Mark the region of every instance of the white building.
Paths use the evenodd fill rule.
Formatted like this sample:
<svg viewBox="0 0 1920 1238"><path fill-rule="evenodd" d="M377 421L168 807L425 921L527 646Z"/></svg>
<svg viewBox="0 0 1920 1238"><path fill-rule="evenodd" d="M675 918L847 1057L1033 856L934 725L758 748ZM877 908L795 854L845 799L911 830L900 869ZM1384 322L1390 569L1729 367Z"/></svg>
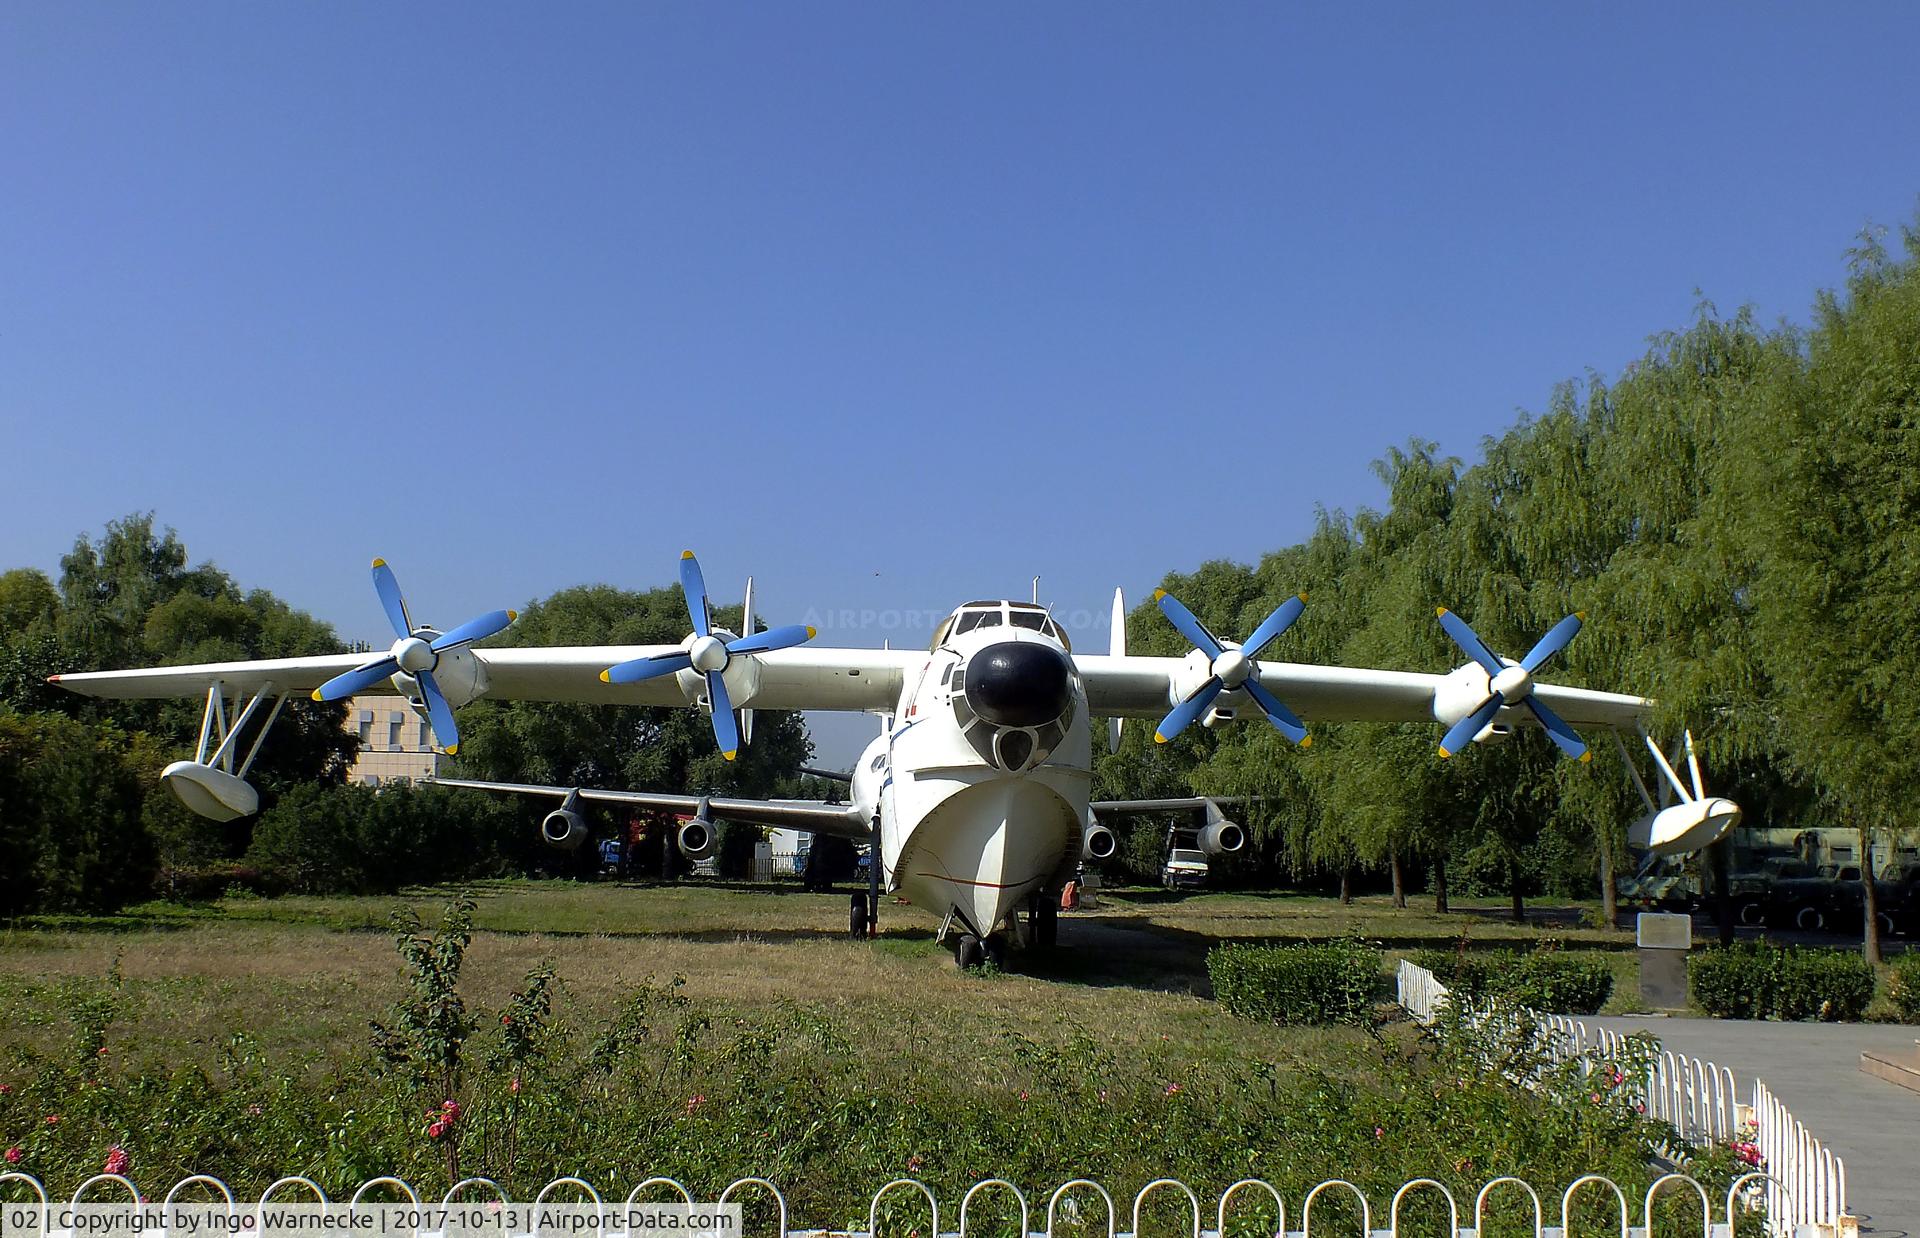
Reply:
<svg viewBox="0 0 1920 1238"><path fill-rule="evenodd" d="M349 700L345 726L360 739L359 754L347 777L350 782L377 786L395 780L413 781L431 778L438 774L442 755L435 749L428 721L416 714L405 697L397 696L356 697Z"/></svg>

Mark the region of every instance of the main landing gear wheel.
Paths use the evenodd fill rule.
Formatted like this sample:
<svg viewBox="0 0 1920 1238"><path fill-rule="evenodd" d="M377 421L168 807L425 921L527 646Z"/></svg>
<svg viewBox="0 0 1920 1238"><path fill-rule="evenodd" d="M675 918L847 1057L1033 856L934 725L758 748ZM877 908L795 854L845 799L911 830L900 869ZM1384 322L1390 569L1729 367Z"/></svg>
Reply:
<svg viewBox="0 0 1920 1238"><path fill-rule="evenodd" d="M1038 949L1052 949L1057 943L1058 917L1059 907L1057 895L1051 898L1043 895L1034 900L1029 909L1030 935L1032 945Z"/></svg>
<svg viewBox="0 0 1920 1238"><path fill-rule="evenodd" d="M852 937L863 938L867 936L872 919L868 903L868 895L864 892L857 892L851 895L849 923L849 932Z"/></svg>
<svg viewBox="0 0 1920 1238"><path fill-rule="evenodd" d="M956 962L963 970L982 966L987 960L986 946L982 939L971 933L963 933L958 940L956 948Z"/></svg>

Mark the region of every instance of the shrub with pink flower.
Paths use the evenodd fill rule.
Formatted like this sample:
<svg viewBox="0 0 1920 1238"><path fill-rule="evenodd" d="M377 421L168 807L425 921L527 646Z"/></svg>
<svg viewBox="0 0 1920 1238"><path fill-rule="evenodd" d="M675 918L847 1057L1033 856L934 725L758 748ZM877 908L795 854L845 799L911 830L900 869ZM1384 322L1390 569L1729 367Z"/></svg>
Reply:
<svg viewBox="0 0 1920 1238"><path fill-rule="evenodd" d="M696 1093L689 1098L686 1104L686 1112L690 1114L694 1113L697 1109L705 1103L706 1099L703 1094Z"/></svg>
<svg viewBox="0 0 1920 1238"><path fill-rule="evenodd" d="M21 1147L16 1144L7 1148L4 1154L5 1161L9 1164L19 1164L25 1156Z"/></svg>
<svg viewBox="0 0 1920 1238"><path fill-rule="evenodd" d="M102 1172L111 1175L124 1175L130 1167L131 1163L129 1154L119 1145L114 1145L110 1149L103 1166Z"/></svg>

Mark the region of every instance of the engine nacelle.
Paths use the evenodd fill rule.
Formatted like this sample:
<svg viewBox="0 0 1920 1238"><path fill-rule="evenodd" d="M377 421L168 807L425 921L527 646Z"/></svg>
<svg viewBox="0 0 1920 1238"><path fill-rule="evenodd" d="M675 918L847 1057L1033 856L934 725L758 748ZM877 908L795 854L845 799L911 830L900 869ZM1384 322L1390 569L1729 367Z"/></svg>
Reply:
<svg viewBox="0 0 1920 1238"><path fill-rule="evenodd" d="M1221 856L1237 852L1243 849L1246 843L1246 833L1239 824L1228 819L1220 805L1211 799L1204 805L1205 825L1197 834L1198 847L1210 856Z"/></svg>
<svg viewBox="0 0 1920 1238"><path fill-rule="evenodd" d="M1117 839L1111 830L1105 826L1095 823L1087 826L1083 832L1082 845L1082 855L1091 859L1102 860L1112 857L1117 849Z"/></svg>
<svg viewBox="0 0 1920 1238"><path fill-rule="evenodd" d="M549 845L558 849L570 851L575 850L586 840L588 833L586 821L579 810L580 798L577 790L568 793L560 807L544 817L541 826L542 839Z"/></svg>
<svg viewBox="0 0 1920 1238"><path fill-rule="evenodd" d="M712 856L717 846L717 831L712 821L703 814L685 822L680 828L675 842L682 855L691 861L700 861Z"/></svg>
<svg viewBox="0 0 1920 1238"><path fill-rule="evenodd" d="M1701 850L1725 836L1740 821L1741 809L1732 801L1719 796L1705 799L1678 803L1639 819L1629 826L1627 840L1632 847L1664 856L1681 855Z"/></svg>

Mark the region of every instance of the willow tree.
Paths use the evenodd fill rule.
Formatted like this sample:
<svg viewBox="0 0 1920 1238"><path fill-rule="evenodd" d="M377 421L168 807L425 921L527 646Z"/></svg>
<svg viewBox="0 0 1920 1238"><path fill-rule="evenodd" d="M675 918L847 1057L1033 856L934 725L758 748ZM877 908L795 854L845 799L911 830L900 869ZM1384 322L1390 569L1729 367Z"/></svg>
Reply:
<svg viewBox="0 0 1920 1238"><path fill-rule="evenodd" d="M1802 379L1768 409L1773 429L1750 473L1760 485L1748 509L1760 566L1753 593L1760 650L1773 677L1776 726L1793 764L1812 778L1836 815L1859 830L1864 911L1863 949L1870 960L1879 961L1878 901L1872 873L1873 838L1911 823L1909 806L1920 791L1920 514L1920 233L1904 231L1905 260L1896 260L1871 238L1857 252L1845 291L1820 296Z"/></svg>

